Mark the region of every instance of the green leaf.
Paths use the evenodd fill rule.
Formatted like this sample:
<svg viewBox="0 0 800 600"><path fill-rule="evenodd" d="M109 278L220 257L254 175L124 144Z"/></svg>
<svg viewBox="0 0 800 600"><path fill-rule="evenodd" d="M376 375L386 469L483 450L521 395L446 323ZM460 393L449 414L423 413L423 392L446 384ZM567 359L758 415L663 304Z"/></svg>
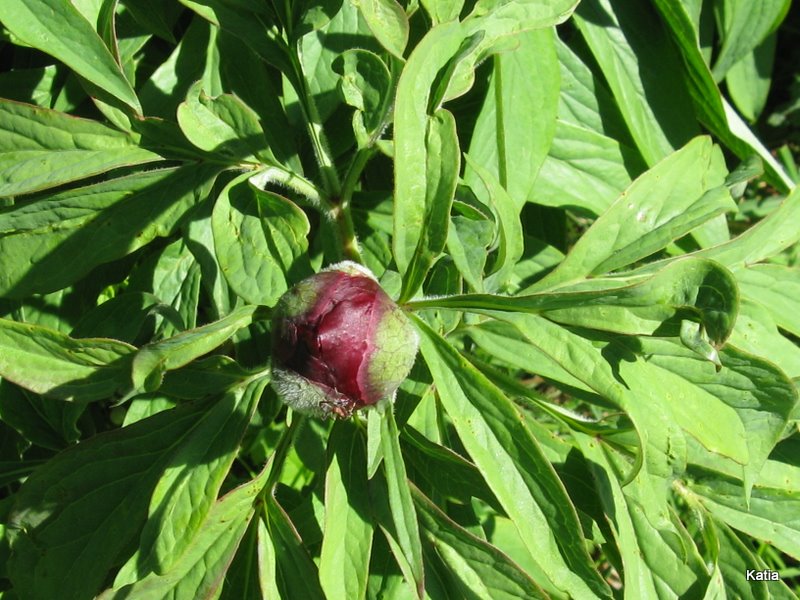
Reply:
<svg viewBox="0 0 800 600"><path fill-rule="evenodd" d="M120 167L149 163L162 159L158 154L137 146L129 136L95 121L79 118L56 111L16 102L0 99L0 197L26 194L82 179Z"/></svg>
<svg viewBox="0 0 800 600"><path fill-rule="evenodd" d="M166 466L175 452L179 451L185 438L209 412L210 402L190 404L159 414L128 427L97 435L66 450L35 471L16 495L9 523L13 553L9 565L9 574L18 593L33 598L59 598L78 600L96 595L112 567L117 564L144 524L151 495ZM82 573L80 578L71 578L70 573Z"/></svg>
<svg viewBox="0 0 800 600"><path fill-rule="evenodd" d="M554 586L577 598L611 597L610 591L593 566L583 544L583 537L574 507L557 475L509 400L446 342L419 320L415 320L421 332L421 350L430 369L442 403L462 442L501 504L515 524L532 555Z"/></svg>
<svg viewBox="0 0 800 600"><path fill-rule="evenodd" d="M352 49L343 53L332 66L341 76L339 88L346 103L356 109L353 119L354 132L360 148L370 147L381 134L392 98L392 80L388 68L376 54L362 49Z"/></svg>
<svg viewBox="0 0 800 600"><path fill-rule="evenodd" d="M724 0L715 6L718 12L721 47L712 71L716 80L721 80L732 66L736 64L762 42L769 33L775 30L787 13L791 4L790 0L765 0L757 4L741 0Z"/></svg>
<svg viewBox="0 0 800 600"><path fill-rule="evenodd" d="M538 204L576 210L592 216L602 215L619 195L630 185L631 180L625 167L621 147L617 141L596 132L558 120L555 126L555 133L548 154L542 165L530 196L531 200Z"/></svg>
<svg viewBox="0 0 800 600"><path fill-rule="evenodd" d="M522 224L520 220L521 205L511 197L492 174L477 163L470 156L465 155L467 163L478 176L487 190L490 206L494 212L498 237L497 242L498 250L489 276L483 285L491 290L501 289L507 282L511 275L513 269L524 252L524 242Z"/></svg>
<svg viewBox="0 0 800 600"><path fill-rule="evenodd" d="M164 598L213 598L217 596L231 562L254 514L258 495L266 483L268 468L252 480L236 488L214 503L184 552L172 565L170 569L162 573L154 573L134 583L110 589L98 596L98 600L133 598L148 600L160 600Z"/></svg>
<svg viewBox="0 0 800 600"><path fill-rule="evenodd" d="M193 329L185 331L167 339L144 346L133 356L132 373L132 380L135 390L150 392L160 388L165 372L179 368L215 349L241 329L259 318L258 306L242 306L221 320Z"/></svg>
<svg viewBox="0 0 800 600"><path fill-rule="evenodd" d="M578 241L558 268L540 281L536 287L547 288L587 275L597 275L618 269L650 255L714 217L735 207L724 182L727 173L721 151L706 137L698 137L638 178L593 224Z"/></svg>
<svg viewBox="0 0 800 600"><path fill-rule="evenodd" d="M420 237L404 276L399 302L402 302L412 297L420 288L435 260L444 248L447 240L450 213L460 169L460 157L455 120L451 112L441 109L428 119L425 146L426 161L424 202L425 210Z"/></svg>
<svg viewBox="0 0 800 600"><path fill-rule="evenodd" d="M771 361L777 365L791 378L800 377L800 346L780 332L772 314L763 304L744 297L740 307L740 312L737 318L736 326L730 339L731 343L742 350Z"/></svg>
<svg viewBox="0 0 800 600"><path fill-rule="evenodd" d="M414 506L399 442L399 435L391 403L385 401L376 408L383 412L381 420L381 443L389 506L394 527L397 543L402 554L409 567L413 581L409 581L419 598L424 597L424 582L422 550L416 512Z"/></svg>
<svg viewBox="0 0 800 600"><path fill-rule="evenodd" d="M729 69L725 78L727 88L733 102L745 118L751 123L757 120L765 107L772 81L771 77L774 60L777 36L773 33Z"/></svg>
<svg viewBox="0 0 800 600"><path fill-rule="evenodd" d="M452 22L432 28L419 43L409 57L398 84L394 120L395 190L393 247L394 257L401 273L405 273L412 261L419 241L425 230L425 222L430 210L428 202L428 160L426 142L431 121L428 109L432 86L440 70L446 66L459 50L463 38L460 23Z"/></svg>
<svg viewBox="0 0 800 600"><path fill-rule="evenodd" d="M129 385L129 372L134 347L119 341L108 339L75 339L51 329L4 319L0 319L0 376L32 391L63 400L88 401L109 398Z"/></svg>
<svg viewBox="0 0 800 600"><path fill-rule="evenodd" d="M725 479L715 474L698 471L695 475L694 481L689 482L688 488L699 502L713 515L733 528L746 534L765 541L796 559L800 558L800 501L796 492L770 488L757 485L753 487L749 501L742 496L739 482Z"/></svg>
<svg viewBox="0 0 800 600"><path fill-rule="evenodd" d="M647 169L634 149L634 142L611 93L604 82L598 79L596 73L590 68L591 58L578 48L574 50L566 43L557 38L555 45L559 62L561 83L558 113L559 120L615 140L629 151L625 158L625 162L636 160L629 165L636 168L637 172Z"/></svg>
<svg viewBox="0 0 800 600"><path fill-rule="evenodd" d="M452 20L457 19L464 5L464 0L421 0L422 5L428 13L435 24Z"/></svg>
<svg viewBox="0 0 800 600"><path fill-rule="evenodd" d="M203 91L201 82L197 82L188 90L186 101L179 105L177 111L177 119L183 133L191 143L202 150L212 153L232 162L248 161L272 164L276 162L270 151L256 113L236 96L225 94L211 98Z"/></svg>
<svg viewBox="0 0 800 600"><path fill-rule="evenodd" d="M135 93L113 56L92 26L71 3L65 3L58 0L9 0L0 4L0 20L8 30L25 43L57 58L101 90L122 101L140 115L142 110Z"/></svg>
<svg viewBox="0 0 800 600"><path fill-rule="evenodd" d="M620 486L620 467L627 468L624 459L604 440L573 432L592 476L593 492L601 500L604 515L614 515L609 524L621 557L624 587L636 589L637 598L654 600L666 597L684 597L694 588L705 583L708 576L695 548L682 543L666 502L652 493L653 480L643 470L634 482L625 487Z"/></svg>
<svg viewBox="0 0 800 600"><path fill-rule="evenodd" d="M159 337L172 335L176 331L196 327L200 290L201 268L189 248L192 243L181 238L161 248L155 248L145 255L131 274L128 290L157 294L163 305L157 309L164 320L160 324L156 334ZM196 223L194 213L190 227ZM205 226L210 225L206 219Z"/></svg>
<svg viewBox="0 0 800 600"><path fill-rule="evenodd" d="M511 2L507 0L479 0L474 6L472 11L464 21L471 33L483 29L486 33L481 51L493 47L502 37L513 36L522 32L538 29L545 29L566 21L570 17L578 3L574 0L549 0L545 2L538 0L520 0Z"/></svg>
<svg viewBox="0 0 800 600"><path fill-rule="evenodd" d="M402 59L409 35L409 24L404 9L394 0L358 0L353 4L356 4L373 34L385 49L398 58Z"/></svg>
<svg viewBox="0 0 800 600"><path fill-rule="evenodd" d="M329 119L341 105L341 97L337 90L340 78L334 67L341 54L356 47L374 52L380 52L381 47L372 35L355 2L344 1L339 3L338 11L326 25L318 30L309 32L302 36L298 50L305 80L300 83L288 94L284 94L283 101L285 105L295 101L301 104L306 115L297 125L303 126L305 120L318 117L310 117L314 110L318 111L320 123L327 121L329 126L335 126L336 122ZM343 129L340 135L344 139L339 140L330 135L327 140L335 145L332 151L335 155L349 147L350 139Z"/></svg>
<svg viewBox="0 0 800 600"><path fill-rule="evenodd" d="M639 441L639 449L627 479L632 479L645 464L662 478L684 469L686 456L684 435L674 422L664 404L667 391L659 389L652 374L646 373L642 364L630 351L615 343L594 345L591 341L536 315L494 312L493 317L516 326L518 332L506 331L513 339L521 337L529 345L526 353L514 360L527 371L538 372L544 367L548 376L578 389L596 393L598 397L588 397L591 402L608 407L608 403L626 411L634 423ZM646 382L634 395L628 385L628 376L621 372L630 370L638 382ZM739 450L728 436L722 439L735 451Z"/></svg>
<svg viewBox="0 0 800 600"><path fill-rule="evenodd" d="M434 547L438 555L449 570L463 596L479 598L487 600L529 598L544 598L548 597L529 575L498 549L485 541L473 535L452 520L416 488L411 488L425 536Z"/></svg>
<svg viewBox="0 0 800 600"><path fill-rule="evenodd" d="M496 54L493 58L493 67L486 96L478 114L468 153L471 161L485 168L508 193L515 206L519 208L530 196L540 168L548 153L555 129L560 85L559 70L554 40L555 36L553 29L540 29L515 36L519 46L512 52ZM479 182L485 178L477 175L468 163L464 179L476 192L480 191ZM527 98L521 103L518 98Z"/></svg>
<svg viewBox="0 0 800 600"><path fill-rule="evenodd" d="M551 320L572 325L631 334L666 334L661 325L676 316L690 317L700 321L713 344L722 345L733 329L738 309L738 295L735 278L728 270L711 261L686 258L671 263L647 279L635 278L595 278L570 286L559 287L558 291L511 297L506 296L477 294L446 297L409 303L416 309L435 307L479 312L484 311L508 311L514 313L544 314Z"/></svg>
<svg viewBox="0 0 800 600"><path fill-rule="evenodd" d="M308 244L306 237L311 229L306 215L292 202L274 193L260 190L248 182L250 174L244 174L227 185L218 198L213 211L212 220L215 247L219 264L231 289L248 303L272 306L292 283L311 273L307 253Z"/></svg>
<svg viewBox="0 0 800 600"><path fill-rule="evenodd" d="M219 168L212 165L192 165L180 168L148 171L46 196L24 204L0 210L0 253L8 259L0 273L0 295L7 297L24 297L33 293L46 293L68 286L87 274L95 267L130 254L156 238L169 235L175 230L187 211L205 198Z"/></svg>
<svg viewBox="0 0 800 600"><path fill-rule="evenodd" d="M487 255L487 249L494 237L494 225L487 219L476 220L456 215L452 217L448 230L447 247L448 252L464 279L474 291L483 292L483 273Z"/></svg>
<svg viewBox="0 0 800 600"><path fill-rule="evenodd" d="M683 66L667 35L655 14L636 0L590 0L579 3L575 15L575 21L605 77L638 149L651 167L701 132L695 120L686 118L692 111L690 98L682 76Z"/></svg>
<svg viewBox="0 0 800 600"><path fill-rule="evenodd" d="M682 472L686 460L731 474L743 480L742 495L746 495L784 429L797 400L797 392L785 374L768 362L729 346L720 351L721 371L676 340L643 337L639 338L611 337L598 339L595 344L534 315L495 312L494 317L514 324L527 342L548 356L573 377L627 412L647 446L641 448L651 472L663 476L672 471ZM528 359L521 359L521 366L535 373L539 368Z"/></svg>
<svg viewBox="0 0 800 600"><path fill-rule="evenodd" d="M320 554L319 573L321 586L328 598L365 598L374 527L372 521L366 473L364 467L366 457L363 438L353 424L348 422L336 422L328 441L327 449L330 460L325 480L325 509L324 532Z"/></svg>
<svg viewBox="0 0 800 600"><path fill-rule="evenodd" d="M798 394L791 380L775 365L762 358L751 355L729 344L719 352L723 368L718 371L676 343L668 340L641 338L637 343L637 353L648 357L647 365L651 372L650 381L658 381L678 423L706 449L700 450L690 443L689 461L732 475L744 481L744 489L739 492L745 497L761 472L765 462L782 435L798 399Z"/></svg>
<svg viewBox="0 0 800 600"><path fill-rule="evenodd" d="M205 519L215 502L221 486L239 449L241 439L268 382L268 378L260 378L246 385L242 385L225 393L203 419L183 440L180 450L173 454L151 496L148 517L140 536L137 550L116 576L114 587L118 589L143 579L148 575L168 573L192 546L197 535L201 534Z"/></svg>
<svg viewBox="0 0 800 600"><path fill-rule="evenodd" d="M257 535L257 549L258 571L259 581L261 593L263 598L280 598L280 590L278 584L275 549L269 535L263 516L258 519L257 526L258 530Z"/></svg>
<svg viewBox="0 0 800 600"><path fill-rule="evenodd" d="M764 570L768 568L763 558L753 552L737 534L723 522L711 517L704 520L704 526L714 530L714 536L719 547L717 564L723 578L725 586L729 593L737 595L743 598L748 597L767 600L771 598L783 600L790 600L796 597L795 593L790 590L785 582L763 581L752 581L747 578L747 570Z"/></svg>
<svg viewBox="0 0 800 600"><path fill-rule="evenodd" d="M714 260L736 271L740 267L757 263L773 256L800 240L800 230L794 225L800 217L800 187L796 187L781 203L777 209L735 238L720 245L698 251L694 255Z"/></svg>
<svg viewBox="0 0 800 600"><path fill-rule="evenodd" d="M700 35L693 19L688 12L687 4L678 0L653 0L653 3L668 26L667 30L675 41L684 61L685 69L680 75L685 79L698 120L716 136L742 160L746 160L755 152L764 161L768 180L782 191L790 191L794 184L766 147L747 127L722 97L701 51L698 39Z"/></svg>
<svg viewBox="0 0 800 600"><path fill-rule="evenodd" d="M742 295L752 299L762 304L766 307L777 324L782 328L796 336L800 336L800 268L770 264L756 264L741 269L737 269L735 273Z"/></svg>
<svg viewBox="0 0 800 600"><path fill-rule="evenodd" d="M278 583L282 593L281 597L289 597L299 595L310 600L324 600L325 595L320 585L317 567L311 559L301 539L289 517L272 495L268 494L265 498L265 509L268 520L269 535L273 546L280 575Z"/></svg>

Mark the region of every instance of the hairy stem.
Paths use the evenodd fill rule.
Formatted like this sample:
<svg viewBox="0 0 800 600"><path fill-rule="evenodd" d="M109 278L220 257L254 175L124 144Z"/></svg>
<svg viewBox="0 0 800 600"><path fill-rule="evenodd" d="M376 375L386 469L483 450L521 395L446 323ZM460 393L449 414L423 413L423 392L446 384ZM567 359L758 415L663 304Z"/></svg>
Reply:
<svg viewBox="0 0 800 600"><path fill-rule="evenodd" d="M350 199L339 202L332 207L328 214L335 227L342 251L343 258L362 264L363 264L363 258L360 252L350 209Z"/></svg>
<svg viewBox="0 0 800 600"><path fill-rule="evenodd" d="M296 72L297 86L296 91L298 95L314 153L318 163L324 189L329 196L336 197L340 195L341 183L332 157L330 153L321 118L306 81L299 58L299 45L296 51L291 54L291 59Z"/></svg>

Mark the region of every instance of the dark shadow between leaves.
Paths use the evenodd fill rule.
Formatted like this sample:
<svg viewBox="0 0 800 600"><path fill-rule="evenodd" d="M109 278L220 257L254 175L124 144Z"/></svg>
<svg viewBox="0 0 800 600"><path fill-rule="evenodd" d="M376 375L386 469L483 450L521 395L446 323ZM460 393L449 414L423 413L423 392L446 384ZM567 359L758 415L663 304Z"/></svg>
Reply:
<svg viewBox="0 0 800 600"><path fill-rule="evenodd" d="M31 265L4 295L9 298L21 298L36 293L49 293L66 287L85 276L96 266L124 257L145 244L141 240L146 230L165 215L174 212L174 219L165 223L154 233L156 238L165 229L172 232L178 229L187 211L200 201L197 194L215 176L218 166L187 165L168 174L164 177L127 195L109 206L99 209L94 217L81 227L64 236L41 257L27 257ZM35 201L46 211L51 198L44 197ZM92 200L88 197L85 204L90 207ZM50 231L41 235L51 236ZM136 183L134 174L132 184Z"/></svg>
<svg viewBox="0 0 800 600"><path fill-rule="evenodd" d="M146 521L153 491L167 467L193 469L211 463L234 448L239 441L231 438L210 451L208 445L195 442L193 450L180 444L201 427L216 431L220 424L208 420L231 413L234 398L229 394L220 399L209 398L196 402L188 402L123 428L101 433L60 453L34 472L17 493L8 523L12 541L12 560L8 566L11 578L20 593L32 590L60 590L59 597L65 600L76 600L93 595L111 583L111 574L133 554ZM63 573L54 573L48 580L39 577L57 564L62 565ZM83 565L73 581L62 578L78 563ZM86 568L88 558L80 563L83 553L91 546L91 568ZM158 506L154 515L162 517L163 506Z"/></svg>
<svg viewBox="0 0 800 600"><path fill-rule="evenodd" d="M679 74L683 69L682 60L664 28L653 7L642 5L635 0L621 0L615 3L616 20L602 8L598 2L581 2L575 12L588 22L610 30L618 30L624 37L637 59L638 71L646 103L650 107L664 134L672 147L679 148L701 132L695 120L686 121L686 116L695 113L685 81L680 77L665 76L665 72Z"/></svg>

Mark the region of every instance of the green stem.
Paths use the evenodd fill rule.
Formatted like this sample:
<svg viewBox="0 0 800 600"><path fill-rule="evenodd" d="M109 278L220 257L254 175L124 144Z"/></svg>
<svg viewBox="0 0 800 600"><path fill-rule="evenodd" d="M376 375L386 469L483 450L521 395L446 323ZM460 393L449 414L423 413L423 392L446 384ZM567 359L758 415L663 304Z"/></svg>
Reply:
<svg viewBox="0 0 800 600"><path fill-rule="evenodd" d="M350 200L340 202L340 203L332 207L328 214L334 224L339 240L344 258L358 263L363 265L363 258L360 252L350 209Z"/></svg>
<svg viewBox="0 0 800 600"><path fill-rule="evenodd" d="M276 183L292 190L299 194L312 206L321 211L328 211L332 207L330 200L324 191L320 190L314 183L302 176L288 170L280 166L269 166L254 176L254 184L258 187L264 188L268 183Z"/></svg>
<svg viewBox="0 0 800 600"><path fill-rule="evenodd" d="M351 204L353 193L365 166L375 151L374 147L358 149L346 174L338 201L329 211L329 216L335 225L341 246L344 258L363 264L363 258L360 253L352 217Z"/></svg>
<svg viewBox="0 0 800 600"><path fill-rule="evenodd" d="M356 153L346 174L342 185L341 198L342 202L349 202L351 199L364 168L368 162L376 152L376 148L372 146L367 148L360 148Z"/></svg>
<svg viewBox="0 0 800 600"><path fill-rule="evenodd" d="M299 59L299 55L296 50L290 57L296 73L297 85L297 91L315 156L318 162L324 188L327 194L332 197L339 197L341 189L341 183L332 157L329 152L329 148L320 116L309 89Z"/></svg>

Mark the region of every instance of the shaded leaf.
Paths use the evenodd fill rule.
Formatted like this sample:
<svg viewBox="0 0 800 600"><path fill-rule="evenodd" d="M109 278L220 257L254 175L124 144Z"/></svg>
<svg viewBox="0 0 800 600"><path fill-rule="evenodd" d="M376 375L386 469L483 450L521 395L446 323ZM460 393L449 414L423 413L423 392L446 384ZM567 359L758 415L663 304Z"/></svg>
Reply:
<svg viewBox="0 0 800 600"><path fill-rule="evenodd" d="M139 146L127 135L97 122L72 116L57 111L26 104L0 99L0 197L20 195L54 187L82 179L120 167L142 164L162 160L159 155Z"/></svg>
<svg viewBox="0 0 800 600"><path fill-rule="evenodd" d="M554 471L508 399L446 342L420 321L416 320L422 334L421 349L430 369L442 403L468 452L519 531L534 558L550 580L552 585L576 597L611 597L606 584L594 569L582 542L583 538L574 508Z"/></svg>
<svg viewBox="0 0 800 600"><path fill-rule="evenodd" d="M254 479L236 488L214 503L196 534L180 558L164 574L152 574L132 584L109 590L98 596L99 600L133 598L158 600L164 598L215 598L225 579L225 575L252 518L257 496L265 484L268 470L266 469Z"/></svg>
<svg viewBox="0 0 800 600"><path fill-rule="evenodd" d="M697 122L685 116L692 113L690 96L682 76L683 64L655 13L635 0L588 0L577 5L575 21L606 79L638 149L651 167L701 132Z"/></svg>
<svg viewBox="0 0 800 600"><path fill-rule="evenodd" d="M5 378L29 390L63 400L88 401L108 398L129 386L130 366L134 347L119 341L108 339L74 339L64 334L44 327L0 319L0 375Z"/></svg>
<svg viewBox="0 0 800 600"><path fill-rule="evenodd" d="M327 447L330 461L325 480L325 522L319 566L320 583L328 598L365 598L374 527L372 522L365 466L366 455L362 437L351 423L338 422L334 425Z"/></svg>
<svg viewBox="0 0 800 600"><path fill-rule="evenodd" d="M48 598L81 599L95 596L108 576L109 570L125 558L122 554L138 533L145 522L150 497L168 462L200 420L208 417L211 402L184 405L141 421L132 426L98 435L63 452L35 472L16 495L9 523L13 552L8 571L16 590L30 598ZM69 573L80 572L81 578L70 578ZM70 586L64 587L65 580L72 581Z"/></svg>
<svg viewBox="0 0 800 600"><path fill-rule="evenodd" d="M54 56L103 91L122 101L135 111L141 114L141 107L134 91L110 52L92 26L71 3L65 3L58 0L9 0L0 4L0 19L8 30L27 44Z"/></svg>
<svg viewBox="0 0 800 600"><path fill-rule="evenodd" d="M95 267L127 255L158 237L170 236L188 210L205 198L219 168L212 165L193 165L180 168L148 171L50 195L24 204L0 210L0 254L8 258L0 272L0 295L7 297L24 297L32 293L45 293L66 287L87 274Z"/></svg>
<svg viewBox="0 0 800 600"><path fill-rule="evenodd" d="M529 576L507 556L487 542L471 534L453 521L430 500L415 488L411 488L425 536L434 547L464 596L493 600L503 598L511 599L526 598L544 598L548 597Z"/></svg>
<svg viewBox="0 0 800 600"><path fill-rule="evenodd" d="M151 574L164 574L169 572L196 542L195 537L202 534L206 517L216 500L222 484L239 449L239 443L269 379L261 378L246 385L242 385L225 393L208 414L184 439L180 449L173 454L151 496L148 517L140 536L137 550L116 576L114 587L118 589L144 579Z"/></svg>

